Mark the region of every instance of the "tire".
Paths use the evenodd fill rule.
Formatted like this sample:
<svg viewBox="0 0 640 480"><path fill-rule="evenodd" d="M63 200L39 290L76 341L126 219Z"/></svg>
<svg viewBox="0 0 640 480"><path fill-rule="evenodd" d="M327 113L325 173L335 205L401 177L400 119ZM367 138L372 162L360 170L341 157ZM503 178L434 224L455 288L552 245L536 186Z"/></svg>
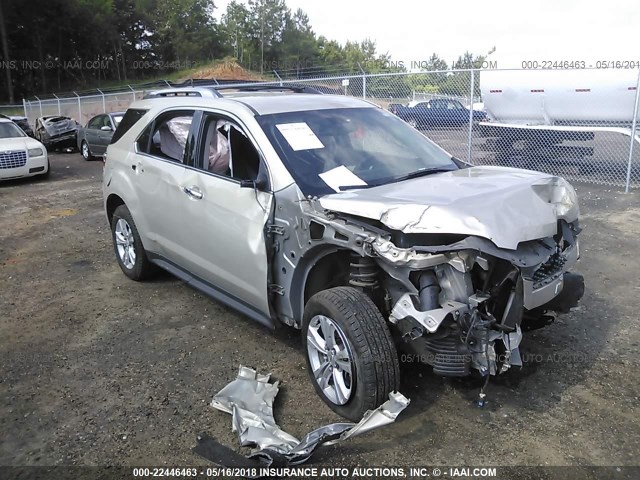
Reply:
<svg viewBox="0 0 640 480"><path fill-rule="evenodd" d="M304 312L302 326L302 340L308 371L316 392L334 412L354 422L360 421L367 410L375 409L388 399L389 392L398 391L400 378L398 355L389 330L379 310L368 296L353 287L336 287L318 293L309 299ZM333 332L332 337L333 348L327 348L327 332ZM318 372L318 379L313 371Z"/></svg>
<svg viewBox="0 0 640 480"><path fill-rule="evenodd" d="M154 266L148 259L137 229L132 217L128 209L124 204L115 209L111 223L112 238L114 246L114 250L118 263L124 274L133 280L140 281L149 278L154 271Z"/></svg>
<svg viewBox="0 0 640 480"><path fill-rule="evenodd" d="M81 154L85 160L86 161L90 161L94 159L95 157L91 154L90 149L86 141L84 139L81 144L80 151Z"/></svg>

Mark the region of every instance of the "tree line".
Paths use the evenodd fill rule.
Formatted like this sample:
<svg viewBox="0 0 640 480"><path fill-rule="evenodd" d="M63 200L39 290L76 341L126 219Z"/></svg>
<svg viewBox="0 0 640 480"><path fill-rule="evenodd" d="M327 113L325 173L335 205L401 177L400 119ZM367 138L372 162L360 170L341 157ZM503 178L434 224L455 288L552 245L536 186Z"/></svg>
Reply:
<svg viewBox="0 0 640 480"><path fill-rule="evenodd" d="M301 74L329 74L337 68L371 72L403 70L390 62L390 55L377 52L375 41L368 39L342 44L315 33L306 14L301 10L291 11L283 0L249 0L245 3L231 1L218 21L214 15L214 0L2 0L0 7L0 68L4 71L0 83L3 101L13 103L21 98L36 94L93 88L116 83L135 83L216 60L232 58L245 68L264 74L276 71L289 76ZM434 54L429 62L435 69L446 68L447 63ZM457 66L484 58L467 55L458 59ZM433 77L437 84L447 83L447 77Z"/></svg>

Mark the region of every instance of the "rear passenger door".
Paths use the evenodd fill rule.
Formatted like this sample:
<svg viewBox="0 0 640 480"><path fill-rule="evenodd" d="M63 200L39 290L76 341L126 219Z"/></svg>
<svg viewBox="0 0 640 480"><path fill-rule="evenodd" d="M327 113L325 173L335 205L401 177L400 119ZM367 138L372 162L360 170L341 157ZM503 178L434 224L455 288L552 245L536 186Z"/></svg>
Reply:
<svg viewBox="0 0 640 480"><path fill-rule="evenodd" d="M192 148L193 144L191 128L194 122L194 110L168 110L159 115L142 133L136 141L135 154L131 156L131 177L138 195L138 200L132 212L134 219L139 218L144 222L144 233L147 240L146 249L159 254L178 265L184 263L185 249L184 244L184 228L182 220L184 216L184 194L182 187L185 171L185 165L191 165L193 160Z"/></svg>
<svg viewBox="0 0 640 480"><path fill-rule="evenodd" d="M197 152L193 167L187 169L183 182L182 210L187 234L183 239L188 255L188 270L228 295L264 315L269 316L268 293L268 264L264 234L265 225L270 215L273 195L270 190L266 165L255 143L243 126L235 119L212 113L204 113L198 131ZM254 182L260 186L254 189Z"/></svg>

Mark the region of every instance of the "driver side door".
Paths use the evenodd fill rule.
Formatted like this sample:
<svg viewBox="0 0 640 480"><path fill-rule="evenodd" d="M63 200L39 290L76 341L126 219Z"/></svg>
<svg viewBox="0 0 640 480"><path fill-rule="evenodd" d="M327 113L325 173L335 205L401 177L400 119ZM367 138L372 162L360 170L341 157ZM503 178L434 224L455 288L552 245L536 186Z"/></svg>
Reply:
<svg viewBox="0 0 640 480"><path fill-rule="evenodd" d="M271 215L273 196L267 185L257 188L251 182L257 180L259 175L267 178L266 165L254 143L240 124L232 119L220 115L204 112L197 136L197 147L193 168L187 168L182 183L182 206L184 230L189 233L183 236L186 267L189 271L241 304L266 316L265 321L270 321L268 294L268 261L265 240L265 226Z"/></svg>

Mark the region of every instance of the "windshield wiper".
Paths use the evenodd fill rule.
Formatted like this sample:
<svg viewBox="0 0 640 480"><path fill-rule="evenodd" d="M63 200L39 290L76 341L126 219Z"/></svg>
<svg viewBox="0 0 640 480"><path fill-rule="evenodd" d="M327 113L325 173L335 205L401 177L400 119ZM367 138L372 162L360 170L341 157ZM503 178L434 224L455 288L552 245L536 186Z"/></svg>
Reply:
<svg viewBox="0 0 640 480"><path fill-rule="evenodd" d="M357 189L365 189L381 185L379 184L365 184L363 185L355 185L339 186L340 191L343 191Z"/></svg>
<svg viewBox="0 0 640 480"><path fill-rule="evenodd" d="M358 189L363 189L375 187L390 183L394 183L402 181L432 174L452 171L457 169L455 169L438 167L434 168L426 168L415 171L400 177L395 178L388 181L378 183L361 185L353 185L341 186L339 187L340 191L344 191Z"/></svg>
<svg viewBox="0 0 640 480"><path fill-rule="evenodd" d="M434 168L426 168L411 172L403 176L396 178L392 180L393 183L415 178L416 178L433 174L438 173L449 172L455 169L448 168L436 167Z"/></svg>

